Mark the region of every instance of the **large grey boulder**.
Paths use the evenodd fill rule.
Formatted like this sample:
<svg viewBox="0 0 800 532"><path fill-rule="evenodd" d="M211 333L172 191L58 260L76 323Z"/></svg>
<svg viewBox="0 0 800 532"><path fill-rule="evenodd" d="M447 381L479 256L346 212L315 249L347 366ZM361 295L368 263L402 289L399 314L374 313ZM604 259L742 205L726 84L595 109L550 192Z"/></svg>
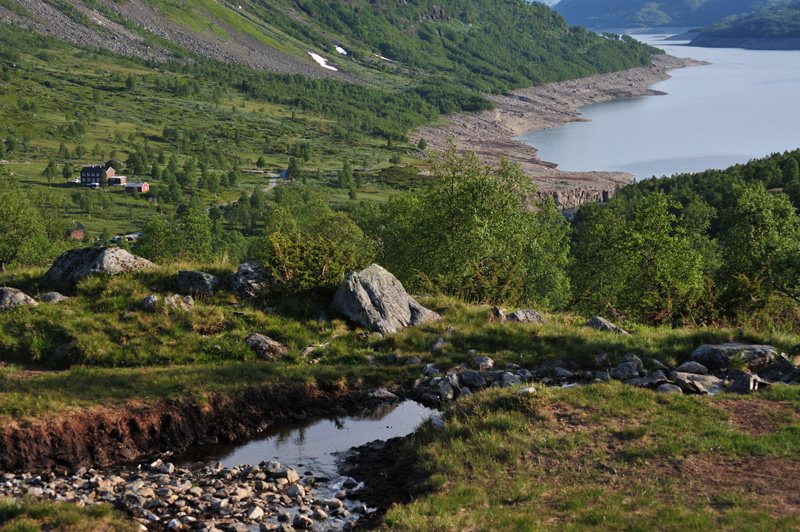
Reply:
<svg viewBox="0 0 800 532"><path fill-rule="evenodd" d="M542 324L547 323L547 320L536 311L531 309L520 309L506 316L507 321L523 323L529 323Z"/></svg>
<svg viewBox="0 0 800 532"><path fill-rule="evenodd" d="M176 280L180 290L182 293L192 295L202 294L207 295L213 295L216 288L220 281L218 277L204 272L194 271L180 270L176 276Z"/></svg>
<svg viewBox="0 0 800 532"><path fill-rule="evenodd" d="M596 316L589 320L585 325L589 327L601 331L616 332L614 333L625 335L629 335L630 333L617 326L602 317Z"/></svg>
<svg viewBox="0 0 800 532"><path fill-rule="evenodd" d="M53 304L57 304L61 302L69 299L69 297L63 295L58 292L47 292L39 296L39 301L45 303Z"/></svg>
<svg viewBox="0 0 800 532"><path fill-rule="evenodd" d="M407 326L414 326L438 319L438 314L422 306L408 295L397 278L381 266L373 264L364 270L349 274L338 288L332 303L332 307L363 327L373 329L383 334L392 334Z"/></svg>
<svg viewBox="0 0 800 532"><path fill-rule="evenodd" d="M739 343L726 343L722 344L709 344L701 346L694 350L691 355L691 360L698 362L711 370L724 370L729 368L732 360L738 358L747 367L753 371L757 371L771 364L776 360L777 352L773 346L767 345L758 345Z"/></svg>
<svg viewBox="0 0 800 532"><path fill-rule="evenodd" d="M257 263L249 262L240 264L236 272L226 277L223 283L224 287L242 297L254 297L271 286L273 280L263 266Z"/></svg>
<svg viewBox="0 0 800 532"><path fill-rule="evenodd" d="M91 247L70 250L59 256L45 275L44 280L45 285L61 285L72 286L84 278L95 275L114 275L157 266L149 260L136 256L121 248L115 247Z"/></svg>
<svg viewBox="0 0 800 532"><path fill-rule="evenodd" d="M712 390L720 388L723 384L722 380L712 375L701 375L672 371L669 376L670 381L680 387L684 393L691 394L705 394Z"/></svg>
<svg viewBox="0 0 800 532"><path fill-rule="evenodd" d="M0 311L4 311L14 307L27 306L37 306L38 304L35 300L20 290L15 288L7 287L0 287Z"/></svg>

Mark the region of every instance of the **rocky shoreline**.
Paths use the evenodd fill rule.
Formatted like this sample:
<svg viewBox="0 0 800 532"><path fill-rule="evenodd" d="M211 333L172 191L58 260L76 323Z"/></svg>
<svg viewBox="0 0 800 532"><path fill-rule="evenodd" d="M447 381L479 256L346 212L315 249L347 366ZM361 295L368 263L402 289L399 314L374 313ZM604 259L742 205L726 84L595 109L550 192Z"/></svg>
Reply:
<svg viewBox="0 0 800 532"><path fill-rule="evenodd" d="M562 211L572 212L581 204L590 201L606 201L618 187L629 183L631 177L628 173L595 171L589 172L569 172L558 170L555 163L542 161L538 158L536 148L512 139L527 131L544 129L584 120L577 111L578 107L624 97L665 94L650 88L653 83L669 79L668 69L708 64L688 58L680 58L664 54L653 56L653 65L621 71L512 91L510 94L486 96L496 105L494 109L474 114L449 115L450 124L439 127L423 127L412 133L413 141L424 138L432 150L448 150L448 139L453 139L461 152L474 152L490 163L496 163L502 156L520 165L526 173L534 178L539 190L540 197L552 197Z"/></svg>

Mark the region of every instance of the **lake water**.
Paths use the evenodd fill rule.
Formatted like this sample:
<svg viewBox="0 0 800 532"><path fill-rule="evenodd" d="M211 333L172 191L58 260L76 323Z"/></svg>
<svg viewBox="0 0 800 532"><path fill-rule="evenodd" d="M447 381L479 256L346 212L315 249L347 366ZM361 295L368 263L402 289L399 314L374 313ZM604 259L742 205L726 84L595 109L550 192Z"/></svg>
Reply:
<svg viewBox="0 0 800 532"><path fill-rule="evenodd" d="M725 167L778 152L800 148L800 51L761 51L691 47L680 41L664 41L663 37L638 35L638 39L663 49L672 55L708 61L711 65L670 70L671 79L656 84L651 87L669 94L662 96L648 96L620 99L579 108L581 115L593 122L577 122L545 130L528 132L516 139L536 147L542 160L557 163L560 169L570 171L625 171L639 178Z"/></svg>

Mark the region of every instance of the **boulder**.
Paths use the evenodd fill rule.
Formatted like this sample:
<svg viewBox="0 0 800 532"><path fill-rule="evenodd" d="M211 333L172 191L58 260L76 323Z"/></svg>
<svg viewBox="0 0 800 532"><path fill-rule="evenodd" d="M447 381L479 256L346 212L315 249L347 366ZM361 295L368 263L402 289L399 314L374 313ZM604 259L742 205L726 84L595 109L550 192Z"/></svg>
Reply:
<svg viewBox="0 0 800 532"><path fill-rule="evenodd" d="M675 371L681 373L688 373L700 375L708 375L709 372L707 367L695 361L688 361L675 368Z"/></svg>
<svg viewBox="0 0 800 532"><path fill-rule="evenodd" d="M495 306L490 309L491 320L500 322L502 323L506 321L505 308L497 307L499 306Z"/></svg>
<svg viewBox="0 0 800 532"><path fill-rule="evenodd" d="M252 333L245 339L245 343L251 348L258 357L266 360L270 360L281 357L288 352L288 347L260 333Z"/></svg>
<svg viewBox="0 0 800 532"><path fill-rule="evenodd" d="M155 264L143 258L136 256L121 248L115 247L92 247L88 248L79 248L67 251L56 259L44 277L44 285L58 285L73 286L86 277L97 275L113 275L136 271L157 266Z"/></svg>
<svg viewBox="0 0 800 532"><path fill-rule="evenodd" d="M625 384L641 387L655 389L664 384L671 384L662 370L658 370L651 373L644 377L638 377L629 379L625 381Z"/></svg>
<svg viewBox="0 0 800 532"><path fill-rule="evenodd" d="M56 304L69 299L69 297L63 295L58 292L48 292L39 296L39 301L45 303Z"/></svg>
<svg viewBox="0 0 800 532"><path fill-rule="evenodd" d="M738 378L729 386L728 391L732 393L744 394L748 394L760 389L764 389L770 385L754 374L746 373Z"/></svg>
<svg viewBox="0 0 800 532"><path fill-rule="evenodd" d="M460 377L462 384L472 389L477 389L485 386L486 382L482 374L478 372L474 371L465 371Z"/></svg>
<svg viewBox="0 0 800 532"><path fill-rule="evenodd" d="M584 325L597 330L602 331L614 332L618 334L629 335L630 333L613 324L607 320L599 316L595 316Z"/></svg>
<svg viewBox="0 0 800 532"><path fill-rule="evenodd" d="M146 310L151 310L155 309L158 303L158 296L152 294L142 299L141 304L142 308Z"/></svg>
<svg viewBox="0 0 800 532"><path fill-rule="evenodd" d="M708 393L709 389L719 388L722 384L722 380L711 375L699 375L674 371L670 373L669 378L672 382L680 387L684 393L693 394L704 394Z"/></svg>
<svg viewBox="0 0 800 532"><path fill-rule="evenodd" d="M431 348L431 352L434 353L440 353L449 342L443 338L439 337L434 343Z"/></svg>
<svg viewBox="0 0 800 532"><path fill-rule="evenodd" d="M793 373L797 368L793 365L785 354L781 354L779 358L776 362L757 371L758 376L769 381L780 381L784 378Z"/></svg>
<svg viewBox="0 0 800 532"><path fill-rule="evenodd" d="M682 389L678 386L674 384L670 383L660 384L656 389L656 392L668 394L681 394L683 393Z"/></svg>
<svg viewBox="0 0 800 532"><path fill-rule="evenodd" d="M213 295L220 281L218 277L204 272L196 271L180 270L176 276L177 283L181 292L186 294L193 295L201 294L206 295Z"/></svg>
<svg viewBox="0 0 800 532"><path fill-rule="evenodd" d="M691 360L698 362L711 370L726 370L734 358L740 359L742 363L753 371L757 371L773 363L777 356L777 351L773 346L765 345L756 345L740 343L726 343L722 344L709 344L701 346L694 350L691 355Z"/></svg>
<svg viewBox="0 0 800 532"><path fill-rule="evenodd" d="M491 357L485 356L479 356L474 358L472 364L473 368L479 371L487 371L493 369L494 365L494 361Z"/></svg>
<svg viewBox="0 0 800 532"><path fill-rule="evenodd" d="M414 326L438 319L438 314L422 306L409 296L395 276L377 264L373 264L364 270L349 274L338 288L332 303L332 307L363 327L373 329L385 334L392 334L407 326Z"/></svg>
<svg viewBox="0 0 800 532"><path fill-rule="evenodd" d="M513 373L507 372L502 373L502 379L501 384L503 388L515 386L519 386L522 384L522 380L520 376Z"/></svg>
<svg viewBox="0 0 800 532"><path fill-rule="evenodd" d="M230 291L242 297L254 297L271 286L273 281L263 266L257 263L250 262L241 264L238 267L237 272L226 277L223 282L223 286Z"/></svg>
<svg viewBox="0 0 800 532"><path fill-rule="evenodd" d="M192 296L181 296L176 294L174 295L166 296L164 300L165 304L168 309L174 310L179 309L188 312L192 311L194 307L194 301Z"/></svg>
<svg viewBox="0 0 800 532"><path fill-rule="evenodd" d="M615 379L623 381L630 379L639 377L639 370L636 362L630 361L632 362L622 362L610 371L610 376Z"/></svg>
<svg viewBox="0 0 800 532"><path fill-rule="evenodd" d="M15 288L7 287L0 287L0 311L4 311L15 307L26 306L37 306L38 304L35 300L20 290Z"/></svg>
<svg viewBox="0 0 800 532"><path fill-rule="evenodd" d="M523 323L533 323L540 324L547 323L547 320L536 311L531 309L520 309L506 316L507 321Z"/></svg>

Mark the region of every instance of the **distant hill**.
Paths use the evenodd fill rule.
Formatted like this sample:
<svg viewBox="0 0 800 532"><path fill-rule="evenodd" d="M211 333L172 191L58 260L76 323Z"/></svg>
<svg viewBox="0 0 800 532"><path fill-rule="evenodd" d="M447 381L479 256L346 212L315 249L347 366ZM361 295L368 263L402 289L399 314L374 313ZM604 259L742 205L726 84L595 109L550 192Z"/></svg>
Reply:
<svg viewBox="0 0 800 532"><path fill-rule="evenodd" d="M708 28L703 28L701 32L690 44L694 46L739 47L762 49L800 49L800 0L788 4L766 8L751 14L726 19Z"/></svg>
<svg viewBox="0 0 800 532"><path fill-rule="evenodd" d="M711 25L731 16L751 13L760 9L785 3L790 0L662 0L658 1L638 0L562 0L553 7L565 17L568 23L581 25L592 28L677 27L694 27Z"/></svg>

